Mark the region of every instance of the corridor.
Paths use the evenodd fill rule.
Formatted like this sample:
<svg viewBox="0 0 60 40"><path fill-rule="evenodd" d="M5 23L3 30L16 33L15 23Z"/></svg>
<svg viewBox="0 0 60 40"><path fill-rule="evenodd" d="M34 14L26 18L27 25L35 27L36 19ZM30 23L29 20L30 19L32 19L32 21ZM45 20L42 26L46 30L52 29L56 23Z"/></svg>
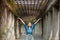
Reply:
<svg viewBox="0 0 60 40"><path fill-rule="evenodd" d="M34 40L60 40L60 9L59 11L60 7L60 0L0 0L0 40L26 40L27 34L26 36L26 31L24 27L24 24L27 24L28 27L28 22L31 22L33 25L40 17L40 19L36 24L32 34ZM21 21L21 19L22 19L24 22ZM17 18L22 18L20 19Z"/></svg>

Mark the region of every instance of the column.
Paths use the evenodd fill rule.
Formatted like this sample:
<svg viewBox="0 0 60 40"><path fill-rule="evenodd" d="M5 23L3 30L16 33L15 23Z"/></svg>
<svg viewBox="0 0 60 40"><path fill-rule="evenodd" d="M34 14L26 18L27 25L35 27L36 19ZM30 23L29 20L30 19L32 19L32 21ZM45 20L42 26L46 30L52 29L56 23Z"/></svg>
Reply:
<svg viewBox="0 0 60 40"><path fill-rule="evenodd" d="M52 31L51 20L51 12L50 11L44 16L43 21L43 40L51 40L51 37L52 33L51 35Z"/></svg>
<svg viewBox="0 0 60 40"><path fill-rule="evenodd" d="M1 14L1 16L0 23L1 21L0 26L0 30L1 34L0 32L1 38L0 39L3 40L15 40L14 29L14 14L13 16L12 12L8 11L7 8L4 8L4 9Z"/></svg>
<svg viewBox="0 0 60 40"><path fill-rule="evenodd" d="M60 40L60 11L58 12L59 16L59 40Z"/></svg>
<svg viewBox="0 0 60 40"><path fill-rule="evenodd" d="M19 20L18 22L17 17L15 17L15 38L17 39L21 38L18 36L20 36L19 31Z"/></svg>
<svg viewBox="0 0 60 40"><path fill-rule="evenodd" d="M52 16L52 32L53 32L52 36L52 40L59 40L59 20L58 11L53 7L52 6L53 11Z"/></svg>
<svg viewBox="0 0 60 40"><path fill-rule="evenodd" d="M43 40L47 40L47 30L48 32L47 27L48 29L47 24L47 17L48 19L47 15L45 15L43 21Z"/></svg>

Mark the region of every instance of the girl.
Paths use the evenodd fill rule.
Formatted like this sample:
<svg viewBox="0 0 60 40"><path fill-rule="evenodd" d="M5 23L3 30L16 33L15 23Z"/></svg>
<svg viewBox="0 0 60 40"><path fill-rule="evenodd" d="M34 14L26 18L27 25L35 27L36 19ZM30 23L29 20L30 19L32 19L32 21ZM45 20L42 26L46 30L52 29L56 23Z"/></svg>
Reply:
<svg viewBox="0 0 60 40"><path fill-rule="evenodd" d="M39 18L33 25L30 21L27 26L24 21L20 18L18 18L23 24L26 31L26 40L34 40L33 35L32 37L33 29L34 29L36 24L41 18Z"/></svg>

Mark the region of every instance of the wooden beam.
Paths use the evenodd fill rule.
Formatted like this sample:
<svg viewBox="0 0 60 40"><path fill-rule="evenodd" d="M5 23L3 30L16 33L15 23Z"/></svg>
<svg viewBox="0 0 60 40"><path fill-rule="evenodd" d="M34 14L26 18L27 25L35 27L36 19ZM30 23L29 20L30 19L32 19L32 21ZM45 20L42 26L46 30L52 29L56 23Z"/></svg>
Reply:
<svg viewBox="0 0 60 40"><path fill-rule="evenodd" d="M53 6L51 5L55 5L53 4L58 0L52 0L49 4L45 12L42 13L42 15L40 15L37 17L35 18L42 17L46 14L46 12Z"/></svg>
<svg viewBox="0 0 60 40"><path fill-rule="evenodd" d="M54 6L54 3L58 0L52 0L52 3L51 1L47 8L45 12L46 12L50 9L53 4Z"/></svg>

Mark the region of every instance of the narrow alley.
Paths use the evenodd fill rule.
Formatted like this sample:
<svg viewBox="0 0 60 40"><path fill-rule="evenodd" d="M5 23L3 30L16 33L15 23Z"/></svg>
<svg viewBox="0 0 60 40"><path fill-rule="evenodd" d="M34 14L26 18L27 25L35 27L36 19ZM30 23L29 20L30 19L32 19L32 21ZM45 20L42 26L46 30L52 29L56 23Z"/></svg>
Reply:
<svg viewBox="0 0 60 40"><path fill-rule="evenodd" d="M29 40L33 40L34 39L34 40L60 40L60 10L59 10L59 7L60 7L60 1L59 0L0 0L0 40L28 40L28 38L31 38ZM36 24L36 26L32 28L34 28L33 32L32 32L29 34L29 33L31 30L27 30L28 31L28 33L26 32L26 30L25 30L26 28L24 28L24 24L27 24L28 27L28 22L31 22L33 24L32 26L34 26L34 24ZM26 35L26 34L29 34L29 36ZM39 21L36 20L39 20ZM31 36L31 37L28 37ZM18 19L18 18L20 18ZM22 21L22 20L24 20ZM24 21L24 22L23 21ZM38 22L38 23L37 22ZM25 26L26 26L26 25Z"/></svg>

